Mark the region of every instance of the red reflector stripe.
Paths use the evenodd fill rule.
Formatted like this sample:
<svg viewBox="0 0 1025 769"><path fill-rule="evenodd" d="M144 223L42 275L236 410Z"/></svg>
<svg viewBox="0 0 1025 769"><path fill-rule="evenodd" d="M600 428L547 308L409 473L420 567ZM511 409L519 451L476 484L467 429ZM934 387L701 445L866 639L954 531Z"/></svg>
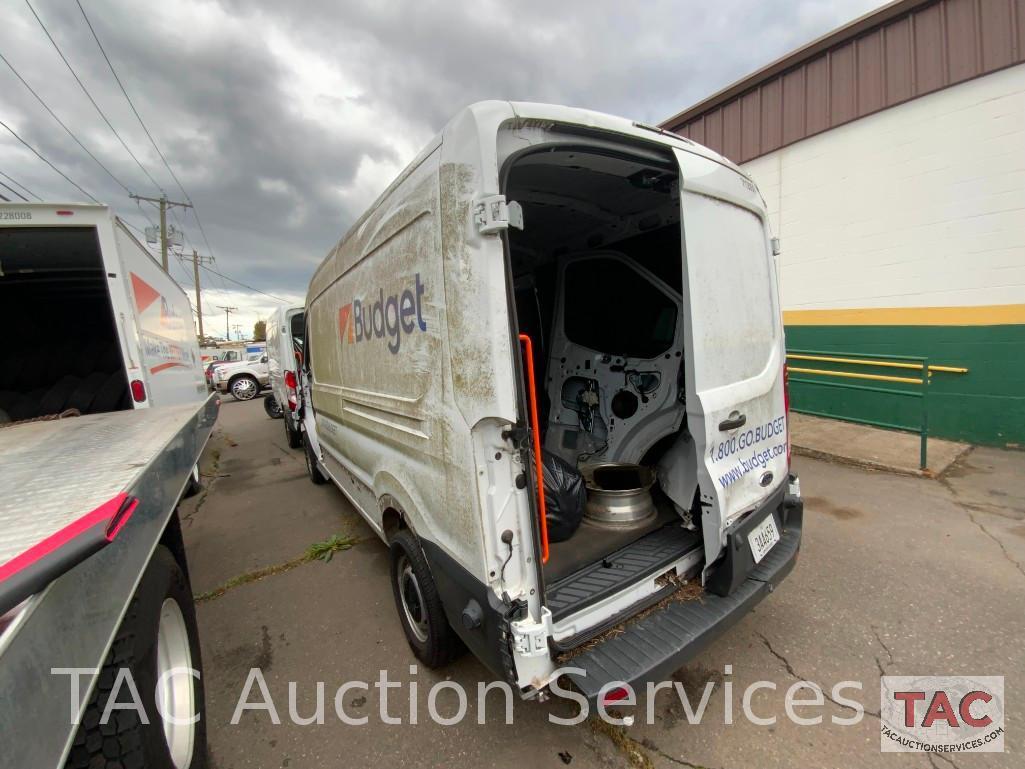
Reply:
<svg viewBox="0 0 1025 769"><path fill-rule="evenodd" d="M62 216L73 216L74 212L70 210L57 210L55 215Z"/></svg>
<svg viewBox="0 0 1025 769"><path fill-rule="evenodd" d="M0 582L30 566L46 556L58 550L79 536L102 524L107 523L107 540L111 541L127 520L137 505L138 500L133 498L130 504L125 505L129 498L127 494L122 493L81 517L0 566ZM111 531L111 524L117 518L116 524Z"/></svg>
<svg viewBox="0 0 1025 769"><path fill-rule="evenodd" d="M603 698L603 703L607 704L623 700L629 696L629 692L623 687L618 687L607 692Z"/></svg>

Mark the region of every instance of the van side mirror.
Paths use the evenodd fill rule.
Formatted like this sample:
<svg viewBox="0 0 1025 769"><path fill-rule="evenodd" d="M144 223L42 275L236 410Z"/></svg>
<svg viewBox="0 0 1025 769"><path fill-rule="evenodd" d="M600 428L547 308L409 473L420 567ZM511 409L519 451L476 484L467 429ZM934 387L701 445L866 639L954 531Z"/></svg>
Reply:
<svg viewBox="0 0 1025 769"><path fill-rule="evenodd" d="M264 355L260 360L261 363L267 363L268 361L268 356Z"/></svg>

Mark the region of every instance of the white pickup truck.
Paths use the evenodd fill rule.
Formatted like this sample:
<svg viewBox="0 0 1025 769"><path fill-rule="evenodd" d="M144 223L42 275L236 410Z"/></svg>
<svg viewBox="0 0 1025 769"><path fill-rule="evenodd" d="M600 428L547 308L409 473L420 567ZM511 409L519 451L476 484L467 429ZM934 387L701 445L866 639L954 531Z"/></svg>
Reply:
<svg viewBox="0 0 1025 769"><path fill-rule="evenodd" d="M251 400L270 384L268 360L268 356L266 351L247 353L245 359L239 362L222 364L213 370L213 383L216 390L222 393L230 392L236 400L245 401Z"/></svg>
<svg viewBox="0 0 1025 769"><path fill-rule="evenodd" d="M0 318L11 331L0 351L0 703L0 742L4 766L44 768L120 765L196 769L206 764L203 694L195 613L177 510L179 499L198 485L197 463L217 416L219 398L207 395L190 303L184 293L105 206L38 204L0 204ZM127 703L134 692L139 709L106 711L108 702Z"/></svg>

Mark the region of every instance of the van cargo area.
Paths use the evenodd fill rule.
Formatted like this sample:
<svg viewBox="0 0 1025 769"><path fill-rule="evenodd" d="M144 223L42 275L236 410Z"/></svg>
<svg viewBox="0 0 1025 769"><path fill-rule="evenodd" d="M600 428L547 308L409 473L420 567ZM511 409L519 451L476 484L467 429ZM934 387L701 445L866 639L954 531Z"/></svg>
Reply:
<svg viewBox="0 0 1025 769"><path fill-rule="evenodd" d="M60 414L72 408L84 415L132 408L120 346L96 229L92 227L0 228L0 322L17 333L11 333L0 351L0 422L12 422Z"/></svg>
<svg viewBox="0 0 1025 769"><path fill-rule="evenodd" d="M682 258L678 172L672 160L568 147L550 147L515 158L508 171L506 197L522 206L525 228L508 232L518 331L532 338L540 428L548 467L559 457L587 488L583 511L557 511L580 520L576 530L550 533L550 558L544 569L547 603L556 622L626 587L630 582L661 570L689 578L700 569L700 557L693 558L684 576L673 567L687 552L700 551L701 539L690 510L693 496L684 505L674 504L661 487L660 474L696 474L682 465L686 454L677 451L670 462L659 465L675 442L687 439L682 366Z"/></svg>

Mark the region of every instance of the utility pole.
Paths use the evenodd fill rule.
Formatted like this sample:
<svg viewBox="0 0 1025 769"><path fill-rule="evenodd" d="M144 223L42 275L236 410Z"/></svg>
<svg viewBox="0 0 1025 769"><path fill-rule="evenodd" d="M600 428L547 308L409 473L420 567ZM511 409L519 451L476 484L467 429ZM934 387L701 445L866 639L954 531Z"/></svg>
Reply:
<svg viewBox="0 0 1025 769"><path fill-rule="evenodd" d="M203 317L202 311L200 281L200 265L206 263L212 262L214 257L200 256L194 248L192 257L194 276L194 282L198 323L198 332L201 344L204 338Z"/></svg>
<svg viewBox="0 0 1025 769"><path fill-rule="evenodd" d="M160 237L161 257L162 267L166 273L168 270L168 248L167 225L166 218L168 209L177 206L184 208L192 208L192 204L183 202L171 201L163 193L159 198L155 198L137 195L129 193L131 198L141 201L145 201L158 204L160 216Z"/></svg>
<svg viewBox="0 0 1025 769"><path fill-rule="evenodd" d="M240 324L233 324L233 327L235 331L237 337L240 342L242 338L241 329L242 328Z"/></svg>
<svg viewBox="0 0 1025 769"><path fill-rule="evenodd" d="M230 335L229 316L231 312L237 311L237 307L222 306L218 306L219 308L224 310L226 314L226 340L230 342Z"/></svg>

